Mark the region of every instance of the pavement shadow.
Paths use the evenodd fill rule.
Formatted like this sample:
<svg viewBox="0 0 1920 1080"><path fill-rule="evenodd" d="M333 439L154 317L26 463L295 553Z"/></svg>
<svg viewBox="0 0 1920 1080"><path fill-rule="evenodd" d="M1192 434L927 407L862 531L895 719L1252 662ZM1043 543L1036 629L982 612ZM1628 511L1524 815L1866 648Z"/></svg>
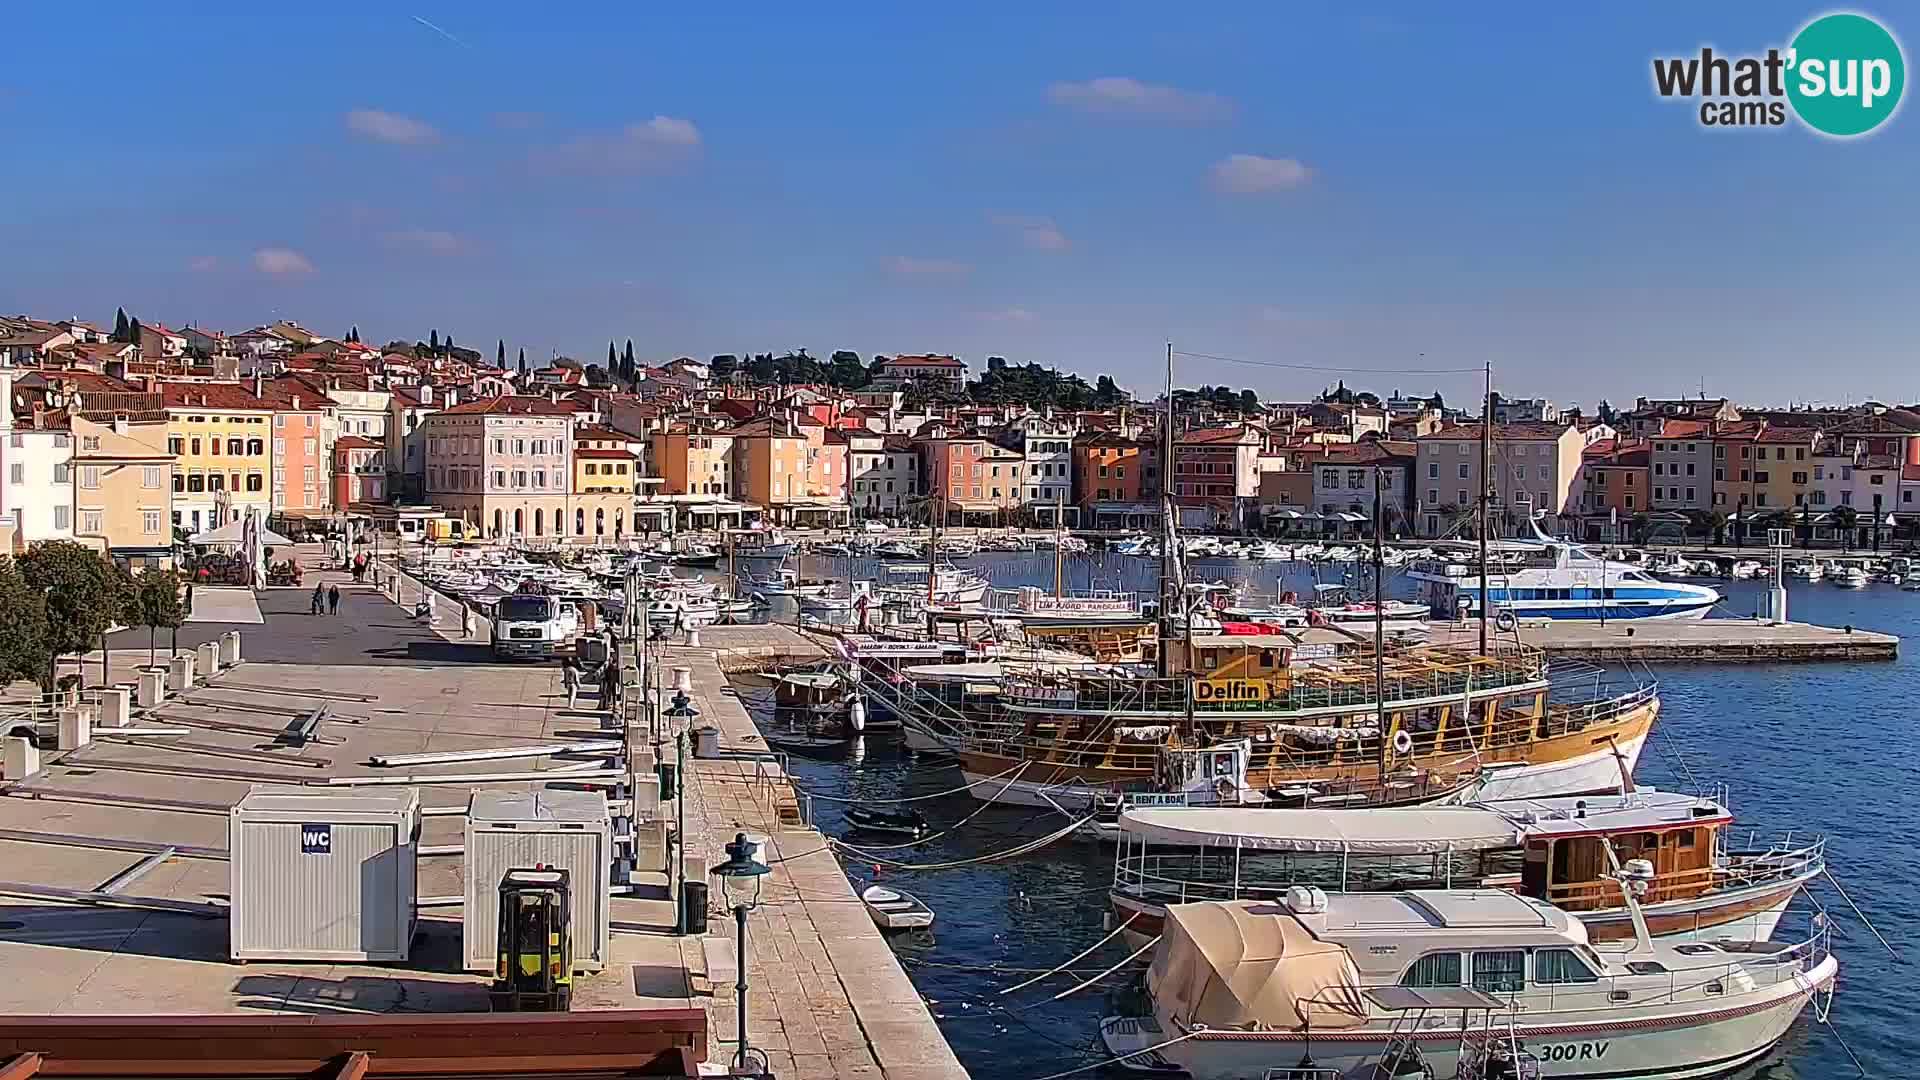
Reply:
<svg viewBox="0 0 1920 1080"><path fill-rule="evenodd" d="M0 941L44 947L152 957L164 959L224 963L229 955L229 927L225 918L153 910L48 904L44 905L0 905Z"/></svg>
<svg viewBox="0 0 1920 1080"><path fill-rule="evenodd" d="M313 1015L344 1013L421 1013L480 1012L489 1011L488 984L481 975L473 975L470 982L413 978L398 971L391 975L351 975L335 979L285 974L245 975L235 981L231 989L239 1008L272 1012L292 1012Z"/></svg>
<svg viewBox="0 0 1920 1080"><path fill-rule="evenodd" d="M491 665L495 663L490 645L483 643L454 643L435 639L410 641L399 645L362 650L364 655L385 659L447 665Z"/></svg>

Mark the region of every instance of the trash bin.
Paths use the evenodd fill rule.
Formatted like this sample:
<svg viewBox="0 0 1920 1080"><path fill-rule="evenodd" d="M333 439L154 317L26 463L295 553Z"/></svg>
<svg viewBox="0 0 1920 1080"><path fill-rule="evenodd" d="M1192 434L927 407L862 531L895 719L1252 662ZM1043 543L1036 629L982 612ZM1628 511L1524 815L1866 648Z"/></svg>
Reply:
<svg viewBox="0 0 1920 1080"><path fill-rule="evenodd" d="M669 800L677 797L677 788L678 770L675 762L663 760L657 764L656 770L659 780L660 791L659 798L663 800Z"/></svg>
<svg viewBox="0 0 1920 1080"><path fill-rule="evenodd" d="M708 907L709 887L705 881L685 881L682 887L683 922L687 934L697 935L706 933L708 927Z"/></svg>

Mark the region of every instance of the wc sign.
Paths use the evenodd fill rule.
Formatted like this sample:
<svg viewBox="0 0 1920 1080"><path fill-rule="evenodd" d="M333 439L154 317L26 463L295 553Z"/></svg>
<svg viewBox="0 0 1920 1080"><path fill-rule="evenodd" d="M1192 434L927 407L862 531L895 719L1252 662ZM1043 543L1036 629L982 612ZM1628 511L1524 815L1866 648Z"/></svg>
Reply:
<svg viewBox="0 0 1920 1080"><path fill-rule="evenodd" d="M301 829L301 853L306 854L331 854L331 826L327 824L302 824Z"/></svg>

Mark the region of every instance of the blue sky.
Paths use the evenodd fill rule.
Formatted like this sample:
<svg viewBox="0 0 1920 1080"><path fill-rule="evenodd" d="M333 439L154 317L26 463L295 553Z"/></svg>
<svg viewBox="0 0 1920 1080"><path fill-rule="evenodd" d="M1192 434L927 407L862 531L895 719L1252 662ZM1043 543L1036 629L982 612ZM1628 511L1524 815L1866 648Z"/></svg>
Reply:
<svg viewBox="0 0 1920 1080"><path fill-rule="evenodd" d="M30 5L9 17L17 47L0 77L0 134L12 153L0 181L0 310L109 320L117 304L147 319L241 329L279 314L336 334L356 322L368 340L451 332L463 344L600 358L608 338L631 339L646 358L789 349L1002 354L1156 390L1164 341L1193 352L1330 368L1467 368L1491 360L1502 392L1584 402L1706 390L1750 401L1920 399L1912 259L1920 241L1913 194L1919 119L1910 108L1865 140L1827 141L1801 130L1704 131L1690 105L1653 97L1651 57L1782 45L1820 8L1753 3L1558 11L1518 5L1468 7L985 5L831 5L809 16L775 4L665 19L639 5L333 5L322 15L196 4L191 15L147 6ZM1183 359L1179 380L1250 386L1273 398L1308 394L1338 374ZM1350 375L1360 385L1472 395L1468 375Z"/></svg>

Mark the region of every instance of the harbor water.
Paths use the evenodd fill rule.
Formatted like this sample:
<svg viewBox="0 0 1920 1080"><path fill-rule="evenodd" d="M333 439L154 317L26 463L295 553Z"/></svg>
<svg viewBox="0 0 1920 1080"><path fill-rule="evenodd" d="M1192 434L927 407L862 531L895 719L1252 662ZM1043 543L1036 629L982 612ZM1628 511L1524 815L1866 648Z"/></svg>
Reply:
<svg viewBox="0 0 1920 1080"><path fill-rule="evenodd" d="M1847 892L1903 955L1920 952L1920 803L1911 795L1920 782L1920 713L1909 696L1920 687L1920 660L1905 652L1893 663L1660 666L1664 711L1636 775L1639 782L1681 791L1728 784L1740 842L1749 826L1764 836L1790 829L1826 833L1830 865ZM976 1078L1038 1078L1101 1060L1092 1048L1096 1024L1125 980L1117 975L1057 1001L1052 998L1124 959L1128 950L1113 942L1062 973L1010 995L1001 991L1068 960L1102 937L1113 849L1071 838L1022 856L924 872L883 867L849 856L842 861L857 887L872 879L916 893L939 914L933 931L894 939L895 950L961 1060ZM1920 1001L1910 970L1888 955L1830 885L1815 889L1835 925L1842 975L1828 1026L1809 1010L1776 1053L1741 1076L1828 1079L1856 1075L1843 1041L1877 1079L1903 1076L1917 1046L1913 1014ZM938 795L916 805L937 833L969 817L980 805L963 790L957 768L913 759L899 744L870 735L839 760L794 759L793 770L818 799L814 819L828 833L847 837L841 801ZM1910 636L1920 633L1920 595L1879 583L1860 590L1796 581L1788 584L1793 618ZM981 860L1058 829L1059 814L993 806L933 841L879 853L896 863L931 864ZM1156 589L1158 560L1096 554L1066 559L1067 588ZM1298 564L1196 559L1192 577L1310 594L1317 576ZM1001 588L1054 585L1052 553L984 553L963 563ZM1723 582L1727 598L1717 615L1747 615L1764 605L1765 581ZM806 558L802 570L808 576L845 578L846 560ZM1781 937L1806 926L1814 906L1798 901ZM884 577L880 563L855 559L855 578ZM1389 594L1412 595L1389 569ZM1335 564L1317 579L1338 584L1344 568ZM792 608L775 607L771 618L793 618Z"/></svg>

